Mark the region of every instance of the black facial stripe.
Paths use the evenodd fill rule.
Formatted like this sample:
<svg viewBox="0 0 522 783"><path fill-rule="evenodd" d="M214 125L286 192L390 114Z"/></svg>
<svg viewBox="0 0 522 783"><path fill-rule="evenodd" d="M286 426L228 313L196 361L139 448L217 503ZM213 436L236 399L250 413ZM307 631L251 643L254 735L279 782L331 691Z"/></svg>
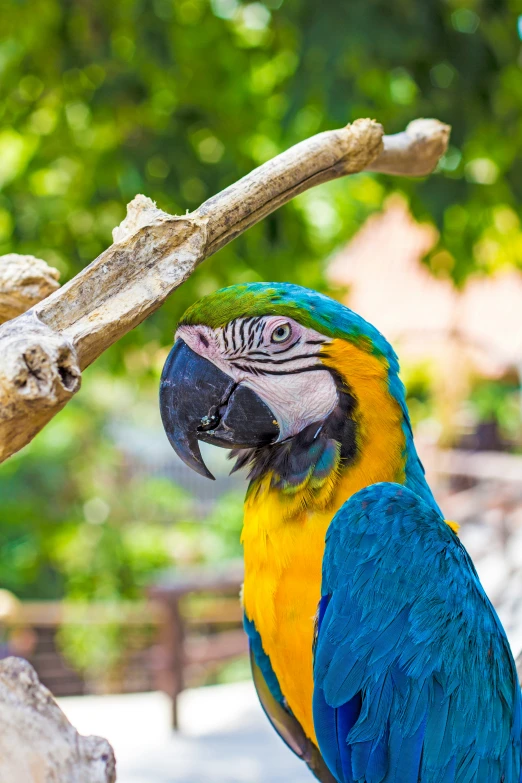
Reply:
<svg viewBox="0 0 522 783"><path fill-rule="evenodd" d="M262 316L236 319L228 323L222 332L225 349L232 359L244 351L248 351L248 358L259 356L268 357L264 359L254 359L256 363L275 364L320 356L318 354L307 354L286 359L272 359L269 352L262 350L251 350L254 346L258 348L263 345L264 330L266 325L266 319ZM273 351L272 355L286 353L303 341L300 335L293 343L278 351ZM328 340L307 340L302 344L309 345L326 345ZM242 366L237 368L250 372L254 372L254 368Z"/></svg>
<svg viewBox="0 0 522 783"><path fill-rule="evenodd" d="M257 325L256 330L256 331L258 335L256 345L256 347L260 347L262 345L263 341L264 320L261 320L259 324Z"/></svg>
<svg viewBox="0 0 522 783"><path fill-rule="evenodd" d="M294 369L284 370L274 370L262 369L260 374L283 375L287 375L294 374L311 371L315 371L319 370L328 371L323 365L313 365L307 367Z"/></svg>
<svg viewBox="0 0 522 783"><path fill-rule="evenodd" d="M259 372L256 368L239 364L236 362L231 362L232 366L237 369L246 372L257 375L259 374Z"/></svg>
<svg viewBox="0 0 522 783"><path fill-rule="evenodd" d="M306 354L293 357L289 357L282 359L257 359L253 360L257 363L268 364L281 364L296 361L301 359L312 358L316 358L320 356L324 356L324 354Z"/></svg>
<svg viewBox="0 0 522 783"><path fill-rule="evenodd" d="M275 353L279 354L284 353L290 350L300 342L301 338L299 336L295 342L283 349L279 351L274 351L274 355Z"/></svg>
<svg viewBox="0 0 522 783"><path fill-rule="evenodd" d="M239 328L239 340L242 345L244 345L245 341L245 326L246 322L244 318L240 321Z"/></svg>
<svg viewBox="0 0 522 783"><path fill-rule="evenodd" d="M248 347L249 349L253 347L253 345L255 337L255 327L258 322L260 319L260 317L255 317L251 319L249 327L249 336Z"/></svg>
<svg viewBox="0 0 522 783"><path fill-rule="evenodd" d="M231 332L234 349L230 354L233 357L241 355L247 346L246 343L246 329L249 324L249 334L252 330L251 325L252 318L245 318L243 319L235 319L231 324ZM253 335L251 335L249 343L250 345L253 341ZM236 338L238 343L236 348Z"/></svg>

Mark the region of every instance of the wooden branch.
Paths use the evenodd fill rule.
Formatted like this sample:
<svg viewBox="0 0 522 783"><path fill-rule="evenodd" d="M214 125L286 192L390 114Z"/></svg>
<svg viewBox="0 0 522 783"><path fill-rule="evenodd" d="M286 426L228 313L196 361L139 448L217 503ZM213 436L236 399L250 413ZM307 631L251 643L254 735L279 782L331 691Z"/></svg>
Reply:
<svg viewBox="0 0 522 783"><path fill-rule="evenodd" d="M32 256L9 254L0 257L0 324L21 314L59 288L59 271L49 266L43 261Z"/></svg>
<svg viewBox="0 0 522 783"><path fill-rule="evenodd" d="M377 159L370 163L366 170L394 175L419 177L431 174L446 150L449 142L450 127L432 119L419 119L410 123L405 132L384 137L384 149Z"/></svg>
<svg viewBox="0 0 522 783"><path fill-rule="evenodd" d="M147 198L138 195L129 205L127 217L114 232L114 243L72 280L26 313L0 327L0 462L21 448L65 405L80 386L81 372L112 344L154 312L202 261L293 197L316 185L347 175L366 170L415 176L427 174L434 169L448 142L449 128L435 120L416 121L398 136L384 136L382 126L372 120L360 120L342 129L319 134L289 149L206 202L194 212L185 216L172 216L160 210Z"/></svg>
<svg viewBox="0 0 522 783"><path fill-rule="evenodd" d="M107 740L92 736L86 737L79 735L63 714L50 693L39 681L33 668L23 659L11 657L0 662L0 781L15 783L69 783L75 781L86 783L114 783L116 779L114 754Z"/></svg>

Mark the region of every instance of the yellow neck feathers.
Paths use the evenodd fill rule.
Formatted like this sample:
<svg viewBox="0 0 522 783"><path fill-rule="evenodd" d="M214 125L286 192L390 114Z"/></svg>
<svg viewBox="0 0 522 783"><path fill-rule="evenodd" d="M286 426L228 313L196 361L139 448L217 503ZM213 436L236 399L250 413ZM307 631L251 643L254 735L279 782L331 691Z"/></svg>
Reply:
<svg viewBox="0 0 522 783"><path fill-rule="evenodd" d="M247 617L254 622L288 704L310 739L315 740L312 715L312 650L314 619L320 596L322 563L326 531L335 513L350 496L364 487L380 481L404 482L404 458L405 440L402 427L403 415L399 405L389 392L387 367L384 361L343 340L335 340L328 347L328 358L322 360L345 378L357 402L353 416L357 425L357 455L352 464L339 473L335 473L312 495L307 487L290 497L271 486L271 475L264 476L247 499L242 537L245 559L244 607Z"/></svg>

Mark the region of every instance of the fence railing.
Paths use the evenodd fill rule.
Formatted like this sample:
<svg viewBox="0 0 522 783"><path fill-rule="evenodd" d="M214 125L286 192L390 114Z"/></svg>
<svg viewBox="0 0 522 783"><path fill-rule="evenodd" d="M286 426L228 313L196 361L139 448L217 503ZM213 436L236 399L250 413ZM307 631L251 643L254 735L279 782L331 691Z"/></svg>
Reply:
<svg viewBox="0 0 522 783"><path fill-rule="evenodd" d="M138 603L130 602L115 603L21 602L17 607L16 615L9 619L8 626L15 639L21 632L31 637L24 654L34 667L43 683L57 696L73 695L97 692L133 692L160 689L172 698L172 724L177 727L177 699L184 687L206 681L228 661L247 654L247 640L243 631L239 592L242 579L242 564L227 564L226 571L206 568L193 569L168 576L150 590L150 600ZM60 635L64 629L76 628L117 629L122 638L121 653L115 665L101 672L83 671L64 656L60 643Z"/></svg>

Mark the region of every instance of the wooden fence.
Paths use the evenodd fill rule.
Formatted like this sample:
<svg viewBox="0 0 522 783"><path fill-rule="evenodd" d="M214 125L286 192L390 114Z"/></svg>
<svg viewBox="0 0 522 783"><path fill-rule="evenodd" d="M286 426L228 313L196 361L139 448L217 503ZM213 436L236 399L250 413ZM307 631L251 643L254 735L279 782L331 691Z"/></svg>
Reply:
<svg viewBox="0 0 522 783"><path fill-rule="evenodd" d="M242 577L242 564L233 563L220 570L201 568L174 574L150 589L150 600L142 603L108 603L20 602L14 617L9 620L9 629L14 638L25 634L27 651L23 654L35 668L42 682L57 696L91 693L139 692L160 689L173 698L172 724L177 728L177 698L184 687L200 684L219 671L224 663L247 654L247 640L243 630L239 593ZM66 628L116 629L122 636L122 650L116 664L103 671L89 672L81 671L65 658L59 642L60 633Z"/></svg>

